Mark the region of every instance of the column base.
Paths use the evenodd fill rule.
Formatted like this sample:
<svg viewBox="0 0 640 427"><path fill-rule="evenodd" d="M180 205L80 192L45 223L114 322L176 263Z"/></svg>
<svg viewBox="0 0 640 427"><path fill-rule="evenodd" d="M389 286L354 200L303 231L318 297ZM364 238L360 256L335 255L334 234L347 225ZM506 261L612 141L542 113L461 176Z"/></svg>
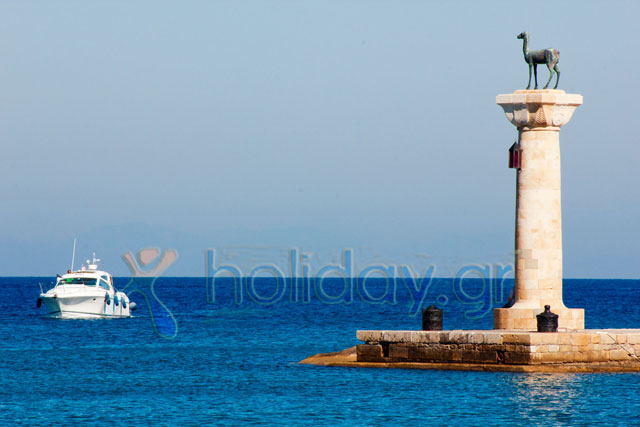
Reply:
<svg viewBox="0 0 640 427"><path fill-rule="evenodd" d="M537 320L536 315L543 312L545 308L519 308L513 307L511 308L497 308L493 310L494 320L494 329L526 330L533 331L537 331ZM558 315L558 328L566 330L584 330L584 309L556 308L552 306L551 311Z"/></svg>

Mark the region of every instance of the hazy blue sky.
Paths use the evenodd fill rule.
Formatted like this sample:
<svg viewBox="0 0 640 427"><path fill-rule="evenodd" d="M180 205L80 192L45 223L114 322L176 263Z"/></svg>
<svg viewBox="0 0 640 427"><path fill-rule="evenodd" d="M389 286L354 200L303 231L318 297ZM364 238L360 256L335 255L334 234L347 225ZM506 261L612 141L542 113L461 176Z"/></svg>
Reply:
<svg viewBox="0 0 640 427"><path fill-rule="evenodd" d="M357 264L427 262L452 266L466 262L510 262L513 248L515 172L507 168L507 151L517 134L495 102L495 96L525 87L528 75L517 33L530 31L532 48L554 47L560 51L561 89L584 95L584 102L561 132L565 277L640 278L640 148L636 126L640 118L640 54L637 23L640 2L563 2L347 1L72 1L0 1L0 196L0 275L53 275L68 268L74 236L78 238L78 255L83 260L94 249L114 274L128 273L119 255L147 247L177 248L180 258L165 274L203 275L205 249L216 248L219 257L237 250L236 263L251 264L251 251L282 265L288 248L298 248L313 257L339 260L342 248L359 250ZM539 70L543 82L548 76L546 69Z"/></svg>

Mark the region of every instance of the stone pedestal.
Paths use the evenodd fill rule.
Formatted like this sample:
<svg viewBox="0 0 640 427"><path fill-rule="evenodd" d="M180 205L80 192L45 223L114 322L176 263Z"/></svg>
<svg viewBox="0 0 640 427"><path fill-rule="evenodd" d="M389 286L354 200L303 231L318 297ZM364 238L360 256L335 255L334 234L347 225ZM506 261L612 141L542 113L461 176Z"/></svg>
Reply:
<svg viewBox="0 0 640 427"><path fill-rule="evenodd" d="M508 120L518 128L518 137L521 150L521 166L517 172L515 258L515 303L512 308L494 310L494 329L537 330L536 315L544 311L544 305L551 305L551 311L559 315L559 328L571 330L584 329L584 310L565 308L562 297L562 235L561 212L561 180L559 134L560 127L569 121L575 109L582 104L582 95L568 94L561 90L518 90L512 94L498 95L496 101L504 110Z"/></svg>

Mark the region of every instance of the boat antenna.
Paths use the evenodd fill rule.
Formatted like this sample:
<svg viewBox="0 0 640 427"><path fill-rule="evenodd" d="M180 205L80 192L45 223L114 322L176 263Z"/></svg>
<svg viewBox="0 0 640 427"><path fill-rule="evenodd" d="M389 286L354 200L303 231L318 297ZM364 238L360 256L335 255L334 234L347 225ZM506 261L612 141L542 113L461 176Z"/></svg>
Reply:
<svg viewBox="0 0 640 427"><path fill-rule="evenodd" d="M75 249L76 251L76 238L74 238L73 250L72 254L71 271L75 270L74 269Z"/></svg>

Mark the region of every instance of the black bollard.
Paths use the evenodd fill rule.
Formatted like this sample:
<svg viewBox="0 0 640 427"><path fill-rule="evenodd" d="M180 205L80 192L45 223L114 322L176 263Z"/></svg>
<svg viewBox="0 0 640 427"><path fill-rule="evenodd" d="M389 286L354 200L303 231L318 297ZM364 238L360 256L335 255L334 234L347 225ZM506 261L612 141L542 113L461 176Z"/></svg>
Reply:
<svg viewBox="0 0 640 427"><path fill-rule="evenodd" d="M538 332L557 332L558 326L558 315L551 312L549 305L545 305L545 311L537 315L537 328Z"/></svg>
<svg viewBox="0 0 640 427"><path fill-rule="evenodd" d="M422 330L443 330L443 310L439 309L432 305L427 308L422 310Z"/></svg>

